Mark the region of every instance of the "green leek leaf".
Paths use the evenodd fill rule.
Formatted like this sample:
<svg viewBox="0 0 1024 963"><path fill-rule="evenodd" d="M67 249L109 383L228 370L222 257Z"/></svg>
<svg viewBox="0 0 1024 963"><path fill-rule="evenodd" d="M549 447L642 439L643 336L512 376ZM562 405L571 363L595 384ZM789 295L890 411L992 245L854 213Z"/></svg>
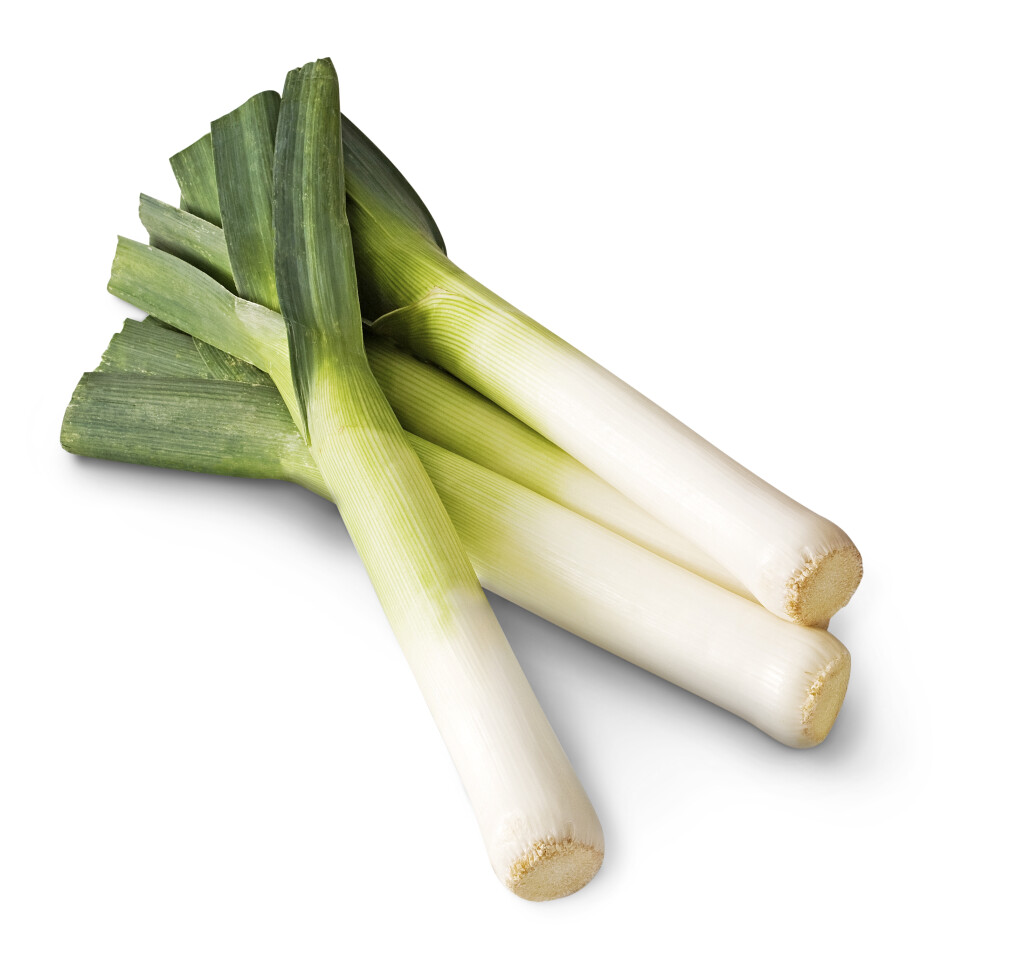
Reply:
<svg viewBox="0 0 1024 963"><path fill-rule="evenodd" d="M221 219L216 186L214 154L211 136L207 133L197 141L172 157L170 162L181 192L181 208L220 227Z"/></svg>
<svg viewBox="0 0 1024 963"><path fill-rule="evenodd" d="M211 126L219 204L235 286L240 296L280 311L274 273L273 188L275 138L281 97L273 90L256 95L235 110L213 122Z"/></svg>

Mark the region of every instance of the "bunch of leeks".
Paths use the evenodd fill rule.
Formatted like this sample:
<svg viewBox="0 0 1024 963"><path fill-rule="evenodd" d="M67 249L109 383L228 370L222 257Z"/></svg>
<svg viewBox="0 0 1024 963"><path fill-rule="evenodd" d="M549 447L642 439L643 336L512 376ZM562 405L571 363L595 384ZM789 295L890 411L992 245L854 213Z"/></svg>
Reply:
<svg viewBox="0 0 1024 963"><path fill-rule="evenodd" d="M496 872L515 893L535 900L573 893L596 873L604 850L599 822L486 604L480 584L748 720L788 746L812 746L825 738L841 706L849 674L849 652L821 626L850 597L860 577L860 556L841 530L780 494L450 264L434 220L399 172L340 112L337 79L329 60L290 73L283 94L261 93L213 124L210 133L171 159L182 195L180 210L143 195L140 213L151 244L119 240L109 290L154 316L114 335L98 371L81 378L65 417L61 442L73 453L198 471L292 480L336 502L463 779ZM623 443L627 433L645 452L638 461Z"/></svg>

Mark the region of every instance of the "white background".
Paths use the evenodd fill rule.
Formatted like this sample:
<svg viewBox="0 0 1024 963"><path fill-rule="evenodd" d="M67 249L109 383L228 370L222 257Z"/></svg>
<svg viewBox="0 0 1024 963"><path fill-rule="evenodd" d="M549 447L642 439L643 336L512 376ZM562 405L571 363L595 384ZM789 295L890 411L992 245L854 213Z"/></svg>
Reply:
<svg viewBox="0 0 1024 963"><path fill-rule="evenodd" d="M181 2L168 6L134 3L39 8L6 36L4 256L4 625L0 664L0 956L6 961L211 961L449 959L1005 959L1019 951L1020 865L1021 518L1019 504L1024 153L1020 5L976 2L513 4L231 4ZM803 753L499 600L497 613L605 824L608 856L600 875L577 896L544 905L517 901L493 878L459 782L332 506L288 484L194 476L74 458L58 448L59 420L74 385L130 311L104 291L117 232L138 238L137 192L176 198L166 158L255 91L281 85L287 69L324 54L336 60L345 110L393 158L431 207L456 262L645 392L758 473L850 531L866 558L865 582L832 627L855 657L849 698L830 738Z"/></svg>

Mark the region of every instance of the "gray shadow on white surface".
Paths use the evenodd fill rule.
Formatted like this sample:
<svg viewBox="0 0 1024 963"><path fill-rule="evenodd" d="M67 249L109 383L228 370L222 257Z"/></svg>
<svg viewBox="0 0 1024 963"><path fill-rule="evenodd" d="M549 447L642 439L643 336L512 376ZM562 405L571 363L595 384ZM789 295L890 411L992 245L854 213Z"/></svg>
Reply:
<svg viewBox="0 0 1024 963"><path fill-rule="evenodd" d="M651 770L666 766L692 770L695 780L711 779L716 768L790 770L818 773L825 782L848 779L850 770L872 765L860 734L861 708L856 686L851 689L852 703L843 709L829 737L818 748L799 750L784 746L740 718L492 594L492 602L514 650L539 699L601 817L608 840L627 835L632 814L632 795L640 784L654 787L658 780ZM609 844L608 859L614 861L617 847Z"/></svg>
<svg viewBox="0 0 1024 963"><path fill-rule="evenodd" d="M290 518L305 537L314 532L328 544L337 544L340 537L348 552L355 553L354 548L335 506L330 502L294 483L272 479L258 479L178 470L79 456L71 456L77 469L92 478L108 478L111 485L122 484L136 492L151 492L156 503L163 497L182 498L182 492L193 486L196 492L217 493L230 491L232 502L244 503L246 509L263 508L269 512L280 512L282 517Z"/></svg>
<svg viewBox="0 0 1024 963"><path fill-rule="evenodd" d="M767 748L785 755L813 753L830 745L833 757L841 758L857 751L858 686L851 685L847 699L828 738L820 746L810 750L797 750L784 746L745 721L721 708L567 631L492 593L488 594L525 671L535 670L538 678L530 677L539 698L554 697L551 685L544 676L547 665L559 650L570 651L583 683L585 679L606 681L623 690L624 697L642 700L645 704L652 700L680 706L680 711L700 724L722 729L728 736L763 751ZM573 731L573 719L563 719L567 734ZM557 704L551 706L551 713L557 717L559 709Z"/></svg>

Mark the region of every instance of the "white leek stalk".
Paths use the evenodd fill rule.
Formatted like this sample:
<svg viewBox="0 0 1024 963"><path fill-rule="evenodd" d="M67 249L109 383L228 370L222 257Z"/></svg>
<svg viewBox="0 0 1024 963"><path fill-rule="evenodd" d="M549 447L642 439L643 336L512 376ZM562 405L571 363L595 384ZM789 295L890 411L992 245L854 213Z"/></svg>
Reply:
<svg viewBox="0 0 1024 963"><path fill-rule="evenodd" d="M770 612L803 625L824 623L850 599L861 577L861 556L848 536L835 525L773 488L615 376L465 275L420 237L409 235L401 246L385 249L392 235L366 226L370 219L361 222L374 239L372 254L359 259L360 285L378 283L383 288L394 275L392 258L417 265L397 284L387 286L388 302L399 305L374 323L373 329L397 341L416 355L441 366L543 434L671 528L686 536L732 573ZM384 262L377 270L365 265Z"/></svg>

